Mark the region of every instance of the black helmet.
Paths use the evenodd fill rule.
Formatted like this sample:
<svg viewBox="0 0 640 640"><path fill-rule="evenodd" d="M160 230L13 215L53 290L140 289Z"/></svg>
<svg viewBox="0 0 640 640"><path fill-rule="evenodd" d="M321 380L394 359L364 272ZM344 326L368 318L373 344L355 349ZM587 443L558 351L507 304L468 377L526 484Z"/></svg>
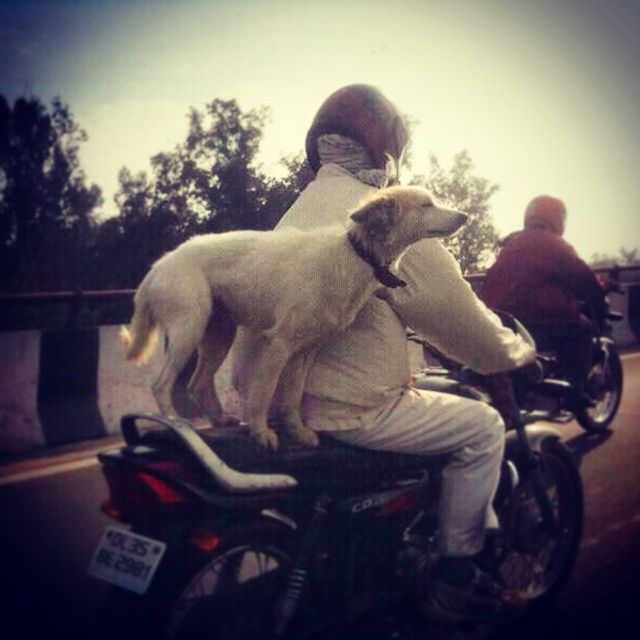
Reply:
<svg viewBox="0 0 640 640"><path fill-rule="evenodd" d="M376 168L383 169L387 166L387 153L398 161L408 141L408 133L405 123L393 104L375 87L363 84L354 84L341 88L329 96L318 110L306 137L306 151L308 162L315 173L321 167L317 144L318 139L322 134L335 133L349 137L363 144L371 156Z"/></svg>

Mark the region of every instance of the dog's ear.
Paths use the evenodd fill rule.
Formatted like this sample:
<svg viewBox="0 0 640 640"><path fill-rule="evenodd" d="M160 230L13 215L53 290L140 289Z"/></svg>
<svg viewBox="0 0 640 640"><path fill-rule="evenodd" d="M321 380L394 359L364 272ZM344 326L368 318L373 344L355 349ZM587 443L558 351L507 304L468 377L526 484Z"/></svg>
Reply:
<svg viewBox="0 0 640 640"><path fill-rule="evenodd" d="M386 233L393 227L399 217L400 209L398 200L392 196L387 194L375 196L358 209L352 213L350 217L353 221L362 225L368 231L380 233Z"/></svg>

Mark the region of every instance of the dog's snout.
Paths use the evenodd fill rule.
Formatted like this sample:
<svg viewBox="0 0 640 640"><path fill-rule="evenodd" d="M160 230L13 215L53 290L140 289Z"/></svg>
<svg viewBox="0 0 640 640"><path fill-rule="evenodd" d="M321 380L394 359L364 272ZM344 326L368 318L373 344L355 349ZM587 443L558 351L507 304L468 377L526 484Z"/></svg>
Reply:
<svg viewBox="0 0 640 640"><path fill-rule="evenodd" d="M455 219L458 227L461 226L466 223L468 216L469 215L463 212L457 211L454 213L456 214Z"/></svg>

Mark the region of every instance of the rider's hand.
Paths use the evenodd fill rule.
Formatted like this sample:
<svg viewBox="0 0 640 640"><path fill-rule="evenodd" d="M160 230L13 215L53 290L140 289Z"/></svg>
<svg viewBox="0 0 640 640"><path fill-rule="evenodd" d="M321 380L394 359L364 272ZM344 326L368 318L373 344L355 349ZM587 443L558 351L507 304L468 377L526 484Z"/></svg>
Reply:
<svg viewBox="0 0 640 640"><path fill-rule="evenodd" d="M544 376L544 369L540 361L537 359L521 367L516 370L518 378L523 378L527 381L536 383L541 381Z"/></svg>
<svg viewBox="0 0 640 640"><path fill-rule="evenodd" d="M519 409L515 400L512 383L511 379L507 373L497 373L484 376L486 386L492 397L494 406L502 417L507 428L513 427L519 420Z"/></svg>

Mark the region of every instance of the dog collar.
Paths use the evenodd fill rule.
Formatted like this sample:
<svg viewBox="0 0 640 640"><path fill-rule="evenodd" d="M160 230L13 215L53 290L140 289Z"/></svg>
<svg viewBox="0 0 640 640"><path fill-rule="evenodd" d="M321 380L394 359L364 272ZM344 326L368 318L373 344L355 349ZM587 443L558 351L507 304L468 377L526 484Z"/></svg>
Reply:
<svg viewBox="0 0 640 640"><path fill-rule="evenodd" d="M378 264L374 255L367 249L351 233L347 235L351 245L358 256L373 268L375 278L386 287L393 288L404 287L408 284L403 280L391 272L388 265L384 265Z"/></svg>

